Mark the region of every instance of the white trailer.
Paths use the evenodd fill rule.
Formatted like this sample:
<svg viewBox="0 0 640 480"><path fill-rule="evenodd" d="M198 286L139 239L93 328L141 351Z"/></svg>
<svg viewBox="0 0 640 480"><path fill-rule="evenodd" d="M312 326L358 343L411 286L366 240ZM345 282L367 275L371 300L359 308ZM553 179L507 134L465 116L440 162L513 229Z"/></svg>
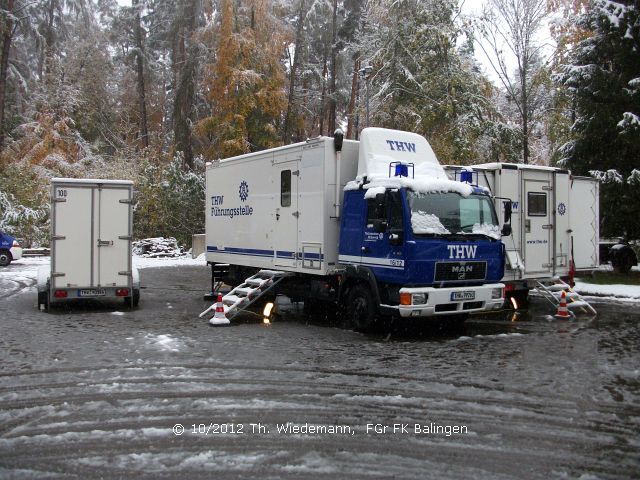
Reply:
<svg viewBox="0 0 640 480"><path fill-rule="evenodd" d="M49 306L80 298L123 298L126 304L136 306L139 300L140 290L138 271L133 268L131 255L133 208L133 185L132 181L91 179L53 178L51 182L51 258L50 267L43 267L38 273L38 301L40 308L48 310Z"/></svg>
<svg viewBox="0 0 640 480"><path fill-rule="evenodd" d="M593 178L573 176L568 170L551 167L504 163L490 163L467 167L455 166L445 167L451 178L456 179L465 171L472 170L473 182L485 187L491 191L501 222L505 222L503 204L511 201L512 211L511 218L512 232L510 236L503 236L507 259L503 281L512 295L524 297L536 282L570 275L572 261L574 270L592 270L599 265L599 182Z"/></svg>

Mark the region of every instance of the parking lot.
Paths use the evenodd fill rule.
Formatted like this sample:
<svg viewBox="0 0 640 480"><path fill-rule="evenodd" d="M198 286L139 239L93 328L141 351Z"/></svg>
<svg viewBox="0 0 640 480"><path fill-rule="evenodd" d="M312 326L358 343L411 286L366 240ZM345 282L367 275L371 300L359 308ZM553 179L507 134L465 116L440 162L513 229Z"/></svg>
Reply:
<svg viewBox="0 0 640 480"><path fill-rule="evenodd" d="M635 478L640 468L640 314L636 304L617 301L595 302L600 315L569 321L551 320L549 306L535 298L528 313L501 312L471 319L462 330L452 331L394 325L390 330L367 336L302 315L302 307L286 305L269 326L259 316L245 315L229 327L213 328L197 315L210 304L201 299L210 279L207 267L194 265L143 269L141 307L131 311L119 303L85 304L47 314L36 309L35 270L16 261L0 277L0 363L0 478L123 478L172 478L182 474L194 478L581 478Z"/></svg>

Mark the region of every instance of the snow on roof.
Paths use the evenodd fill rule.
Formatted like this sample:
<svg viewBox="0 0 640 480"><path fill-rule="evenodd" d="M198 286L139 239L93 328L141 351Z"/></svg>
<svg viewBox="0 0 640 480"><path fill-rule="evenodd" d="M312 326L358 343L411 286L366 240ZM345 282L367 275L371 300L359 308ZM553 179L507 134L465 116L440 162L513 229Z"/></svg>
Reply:
<svg viewBox="0 0 640 480"><path fill-rule="evenodd" d="M89 184L106 184L129 185L133 185L133 182L129 180L119 180L97 179L91 179L69 178L52 178L50 183L66 183Z"/></svg>
<svg viewBox="0 0 640 480"><path fill-rule="evenodd" d="M385 189L402 188L407 188L417 193L425 194L443 192L453 192L458 193L466 197L474 193L489 193L484 187L478 187L445 178L436 178L425 176L415 178L401 177L390 177L387 174L383 175L375 175L371 177L364 178L359 176L354 180L347 183L344 189L345 191L354 190L361 188L368 190L365 195L365 198L373 198L378 193L384 193Z"/></svg>
<svg viewBox="0 0 640 480"><path fill-rule="evenodd" d="M449 165L444 166L444 168L449 169L474 170L474 169L491 170L498 170L504 168L521 169L547 171L551 171L566 170L561 168L548 166L516 163L500 162L489 162L491 163L477 164L469 166Z"/></svg>

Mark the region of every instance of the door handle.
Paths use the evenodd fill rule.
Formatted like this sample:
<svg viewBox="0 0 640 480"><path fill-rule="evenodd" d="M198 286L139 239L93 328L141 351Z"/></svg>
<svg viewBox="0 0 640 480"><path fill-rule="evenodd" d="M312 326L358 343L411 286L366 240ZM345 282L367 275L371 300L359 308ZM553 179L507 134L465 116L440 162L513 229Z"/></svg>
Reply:
<svg viewBox="0 0 640 480"><path fill-rule="evenodd" d="M530 219L526 219L525 222L525 231L526 233L530 233L531 229L531 223Z"/></svg>
<svg viewBox="0 0 640 480"><path fill-rule="evenodd" d="M98 247L113 246L113 243L115 243L111 240L102 240L98 239Z"/></svg>
<svg viewBox="0 0 640 480"><path fill-rule="evenodd" d="M370 253L371 251L370 247L363 246L362 248L361 246L361 252L364 253Z"/></svg>

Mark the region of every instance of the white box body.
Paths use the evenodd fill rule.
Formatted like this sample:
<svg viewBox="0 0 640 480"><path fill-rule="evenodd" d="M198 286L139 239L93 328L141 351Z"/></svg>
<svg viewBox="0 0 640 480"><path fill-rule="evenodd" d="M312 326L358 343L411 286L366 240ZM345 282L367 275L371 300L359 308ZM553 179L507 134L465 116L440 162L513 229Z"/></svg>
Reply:
<svg viewBox="0 0 640 480"><path fill-rule="evenodd" d="M598 206L599 186L597 180L585 177L573 177L566 169L518 164L492 163L468 167L473 169L473 180L491 191L500 222L504 224L504 202L510 199L512 203L512 235L503 237L507 259L503 281L539 280L568 275L570 266L569 262L572 257L577 269L592 269L598 266L599 211ZM447 166L446 169L451 178L459 178L461 166Z"/></svg>
<svg viewBox="0 0 640 480"><path fill-rule="evenodd" d="M104 296L115 296L115 291L120 288L128 288L130 293L134 286L131 251L133 211L133 185L131 181L88 179L53 178L51 182L51 268L49 277L51 297L51 301L65 300L53 297L56 288L68 291L67 299L82 297L81 291L104 289Z"/></svg>
<svg viewBox="0 0 640 480"><path fill-rule="evenodd" d="M230 264L318 275L326 275L338 269L338 248L340 221L336 216L336 191L341 205L345 183L356 177L358 165L358 142L345 140L341 151L339 185L336 190L336 155L333 138L320 137L304 142L213 162L206 166L206 258L208 262Z"/></svg>

